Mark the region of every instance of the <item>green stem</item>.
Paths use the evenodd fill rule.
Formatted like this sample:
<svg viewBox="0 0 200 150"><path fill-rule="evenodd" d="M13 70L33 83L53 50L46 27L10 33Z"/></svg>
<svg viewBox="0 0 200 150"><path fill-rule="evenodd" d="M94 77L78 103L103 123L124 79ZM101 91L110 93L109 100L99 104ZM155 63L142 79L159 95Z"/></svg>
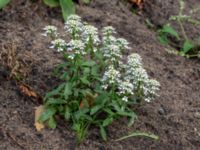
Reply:
<svg viewBox="0 0 200 150"><path fill-rule="evenodd" d="M180 19L181 18L178 18L178 22L180 26L181 30L185 40L188 41L188 37L187 36L183 25Z"/></svg>

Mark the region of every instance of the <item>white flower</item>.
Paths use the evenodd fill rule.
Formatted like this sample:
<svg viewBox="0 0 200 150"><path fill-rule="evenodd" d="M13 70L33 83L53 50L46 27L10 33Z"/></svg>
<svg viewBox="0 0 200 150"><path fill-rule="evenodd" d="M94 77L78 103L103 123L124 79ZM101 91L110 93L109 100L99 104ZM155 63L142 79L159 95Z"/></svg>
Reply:
<svg viewBox="0 0 200 150"><path fill-rule="evenodd" d="M120 48L123 49L130 49L129 45L128 47L129 43L126 39L122 38L118 38L116 41L116 44L119 45Z"/></svg>
<svg viewBox="0 0 200 150"><path fill-rule="evenodd" d="M81 17L77 15L73 14L71 15L66 19L69 20L76 20L81 21Z"/></svg>
<svg viewBox="0 0 200 150"><path fill-rule="evenodd" d="M124 76L125 80L127 80L133 83L134 84L138 84L138 82L143 82L148 79L148 75L145 69L141 67L133 68L135 67L128 67L126 68L125 77Z"/></svg>
<svg viewBox="0 0 200 150"><path fill-rule="evenodd" d="M65 40L61 39L57 39L51 42L52 46L49 47L51 48L53 48L57 49L58 52L60 52L66 49L66 44Z"/></svg>
<svg viewBox="0 0 200 150"><path fill-rule="evenodd" d="M128 81L121 81L123 82L119 82L119 87L118 85L119 92L118 93L119 95L124 94L128 94L133 95L134 93L133 94L134 90L134 85Z"/></svg>
<svg viewBox="0 0 200 150"><path fill-rule="evenodd" d="M128 97L124 96L122 99L122 101L128 102Z"/></svg>
<svg viewBox="0 0 200 150"><path fill-rule="evenodd" d="M132 54L128 56L127 66L131 67L135 67L133 68L137 67L141 67L142 65L142 60L141 56L135 53Z"/></svg>
<svg viewBox="0 0 200 150"><path fill-rule="evenodd" d="M105 36L109 36L116 33L115 29L111 26L106 26L108 27L104 27L102 30L103 35Z"/></svg>
<svg viewBox="0 0 200 150"><path fill-rule="evenodd" d="M113 36L104 36L102 42L103 40L103 44L104 46L116 43L116 38Z"/></svg>
<svg viewBox="0 0 200 150"><path fill-rule="evenodd" d="M94 42L91 44L95 45L98 45L100 42L98 34L98 29L91 25L85 25L83 28L82 36L82 40L86 43L90 42Z"/></svg>
<svg viewBox="0 0 200 150"><path fill-rule="evenodd" d="M102 87L105 91L108 87L108 84L104 84L103 86L102 84Z"/></svg>
<svg viewBox="0 0 200 150"><path fill-rule="evenodd" d="M71 34L76 37L77 36L79 35L77 34L83 30L83 25L81 21L81 18L79 16L75 15L70 15L67 19L66 23L65 21L65 26L64 28Z"/></svg>
<svg viewBox="0 0 200 150"><path fill-rule="evenodd" d="M56 37L58 35L57 31L57 27L50 25L49 25L44 28L43 29L45 32L41 35L46 36L51 35Z"/></svg>
<svg viewBox="0 0 200 150"><path fill-rule="evenodd" d="M157 91L159 90L160 84L158 81L151 79L147 80L145 80L144 87L143 86L143 91L145 98L144 100L148 102L150 102L153 98L153 97L157 95Z"/></svg>
<svg viewBox="0 0 200 150"><path fill-rule="evenodd" d="M142 66L141 57L137 54L134 53L129 56L128 55L128 60L126 65L124 65L125 72L124 76L124 80L125 80L132 84L134 89L132 90L135 92L137 92L137 90L141 90L143 92L144 100L148 102L149 102L154 98L152 97L156 96L156 92L158 91L160 86L159 82L155 80L149 79L148 75L146 71ZM123 85L123 83L121 83L121 85L119 87ZM121 92L122 94L124 93L122 92ZM122 89L121 91L123 91ZM133 93L132 95L134 95Z"/></svg>
<svg viewBox="0 0 200 150"><path fill-rule="evenodd" d="M115 61L120 59L121 58L122 58L121 50L120 50L119 46L118 46L114 44L110 45L108 45L104 47L101 49L104 57L111 60L111 61Z"/></svg>
<svg viewBox="0 0 200 150"><path fill-rule="evenodd" d="M73 54L80 54L85 55L86 54L85 49L85 44L80 40L71 40L67 45L67 50L72 53L69 54L69 58L73 59L75 55Z"/></svg>
<svg viewBox="0 0 200 150"><path fill-rule="evenodd" d="M114 68L114 66L110 65L112 66L109 66L107 71L104 73L102 81L104 82L108 82L108 84L111 84L118 83L120 79L121 75L119 71Z"/></svg>

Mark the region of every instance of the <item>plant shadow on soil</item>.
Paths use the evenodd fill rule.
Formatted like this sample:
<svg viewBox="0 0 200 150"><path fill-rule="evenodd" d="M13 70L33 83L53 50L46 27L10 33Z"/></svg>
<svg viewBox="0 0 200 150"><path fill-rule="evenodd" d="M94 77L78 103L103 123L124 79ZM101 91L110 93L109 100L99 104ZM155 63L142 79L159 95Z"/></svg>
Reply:
<svg viewBox="0 0 200 150"><path fill-rule="evenodd" d="M82 5L77 5L77 12L82 18L100 29L104 26L112 25L116 28L119 36L127 39L133 48L129 53L136 52L142 56L144 66L152 78L156 78L161 84L160 97L157 97L153 102L141 107L136 110L138 117L133 127L127 128L125 118L115 122L108 129L109 141L105 143L101 139L96 128L92 129L84 143L80 145L77 149L101 149L124 149L131 150L156 149L160 150L173 149L200 149L200 120L199 116L200 110L200 61L196 59L191 60L170 54L165 51L166 47L159 44L155 33L147 28L144 22L144 16L147 16L155 25L161 25L167 22L169 15L173 15L176 11L178 3L171 0L162 1L158 0L153 0L145 5L143 15L133 15L129 9L130 5L118 0L94 0L88 6ZM0 45L1 47L12 41L17 45L17 53L24 55L30 71L24 81L42 96L54 87L60 82L52 76L52 71L55 65L61 61L62 56L48 48L48 40L41 36L42 28L47 25L52 24L57 26L63 28L62 17L59 10L47 8L38 1L32 2L28 0L18 0L13 2L0 12ZM61 121L55 130L46 129L39 133L34 129L34 107L39 105L34 99L28 98L20 94L15 82L11 80L6 80L6 70L1 64L0 71L0 149L16 150L25 149L75 149L75 135L70 129L69 123ZM160 136L160 141L155 141L142 137L136 137L117 142L114 140L135 130L150 132ZM198 0L187 0L189 9L191 5L189 2L198 5L200 4ZM191 33L199 34L198 28L189 27Z"/></svg>

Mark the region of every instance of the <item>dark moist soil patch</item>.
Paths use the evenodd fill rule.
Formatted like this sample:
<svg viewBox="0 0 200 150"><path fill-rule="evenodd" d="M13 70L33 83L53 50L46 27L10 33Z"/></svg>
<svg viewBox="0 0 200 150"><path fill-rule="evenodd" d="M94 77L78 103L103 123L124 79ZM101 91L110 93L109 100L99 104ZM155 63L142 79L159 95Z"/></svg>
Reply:
<svg viewBox="0 0 200 150"><path fill-rule="evenodd" d="M132 14L124 2L117 0L107 1L109 0L94 0L89 6L81 5L77 5L77 13L86 21L96 26L100 29L104 26L111 25L117 29L119 36L127 39L133 48L129 53L136 52L142 56L144 65L151 77L157 79L161 84L160 97L158 97L151 103L149 103L137 109L138 118L133 127L129 129L126 125L126 119L122 119L113 123L108 129L109 137L109 141L105 143L101 139L96 128L90 132L86 141L77 148L82 150L87 149L101 149L99 150L110 149L117 150L119 149L136 150L153 149L162 150L175 149L179 150L184 149L200 149L200 120L199 116L200 110L200 61L186 59L182 57L169 54L165 51L165 47L159 44L155 32L148 29L141 16ZM13 42L17 45L17 53L24 56L24 58L32 61L26 61L31 71L24 80L30 86L41 95L56 86L58 82L52 75L53 67L61 61L62 56L48 48L48 40L41 36L42 28L48 24L52 24L57 26L63 28L62 18L59 10L55 9L50 9L40 3L40 1L19 0L13 2L0 13L0 47L8 43ZM34 107L38 106L37 101L26 97L20 94L15 82L11 80L7 80L4 72L6 71L1 62L0 71L0 111L0 149L16 150L27 149L41 149L50 150L75 149L75 135L70 129L69 123L61 121L55 130L46 129L39 133L34 129ZM142 137L130 138L119 142L115 142L116 139L134 130L147 131L160 136L160 141L155 141ZM154 14L160 14L161 10L160 5L152 0L152 5L155 5L155 9L151 9L150 14L155 10ZM158 1L163 5L165 5L170 8L174 8L178 7L172 1ZM197 0L191 0L190 3L194 5L199 4ZM161 18L158 16L156 22ZM170 12L170 10L164 9Z"/></svg>

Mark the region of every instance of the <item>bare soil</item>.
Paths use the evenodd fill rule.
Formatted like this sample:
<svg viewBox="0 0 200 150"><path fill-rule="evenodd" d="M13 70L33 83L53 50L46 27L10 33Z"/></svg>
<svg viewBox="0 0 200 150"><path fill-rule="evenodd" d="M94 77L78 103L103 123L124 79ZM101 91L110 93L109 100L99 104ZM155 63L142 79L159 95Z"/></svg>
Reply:
<svg viewBox="0 0 200 150"><path fill-rule="evenodd" d="M146 25L145 20L147 17L154 25L159 26L165 24L168 20L169 16L177 12L178 2L173 0L150 0L145 3L143 9L138 14L134 14L130 11L131 5L121 0L94 0L88 5L76 5L78 14L86 21L94 25L100 29L104 26L112 25L116 28L119 36L127 39L133 48L129 53L136 52L142 56L144 65L151 77L157 79L161 84L160 96L156 98L153 102L140 107L136 111L138 118L132 128L127 127L125 118L115 122L108 128L109 142L103 142L100 137L96 128L92 129L84 143L77 147L74 133L70 128L70 123L63 122L61 121L55 130L46 129L41 132L37 132L34 126L34 108L40 104L33 98L29 98L21 94L16 83L13 79L8 79L9 69L0 61L0 150L34 150L38 149L53 150L75 149L88 150L92 150L97 149L101 150L110 149L116 150L120 149L133 150L144 150L148 149L165 150L171 149L184 150L196 150L200 149L200 61L197 59L189 59L168 53L165 49L171 47L159 45L155 31L150 30ZM51 9L43 5L41 1L21 0L13 0L9 6L0 11L0 51L8 50L15 46L19 61L25 65L27 71L23 81L42 96L58 84L58 80L52 76L52 72L55 65L61 61L62 56L48 48L48 40L41 36L43 26L51 24L63 28L63 20L59 9ZM161 140L157 141L143 137L136 137L117 142L114 140L135 130L150 132L159 136ZM196 5L200 5L199 0L187 0L187 10ZM199 36L199 32L198 27L188 26L190 34Z"/></svg>

